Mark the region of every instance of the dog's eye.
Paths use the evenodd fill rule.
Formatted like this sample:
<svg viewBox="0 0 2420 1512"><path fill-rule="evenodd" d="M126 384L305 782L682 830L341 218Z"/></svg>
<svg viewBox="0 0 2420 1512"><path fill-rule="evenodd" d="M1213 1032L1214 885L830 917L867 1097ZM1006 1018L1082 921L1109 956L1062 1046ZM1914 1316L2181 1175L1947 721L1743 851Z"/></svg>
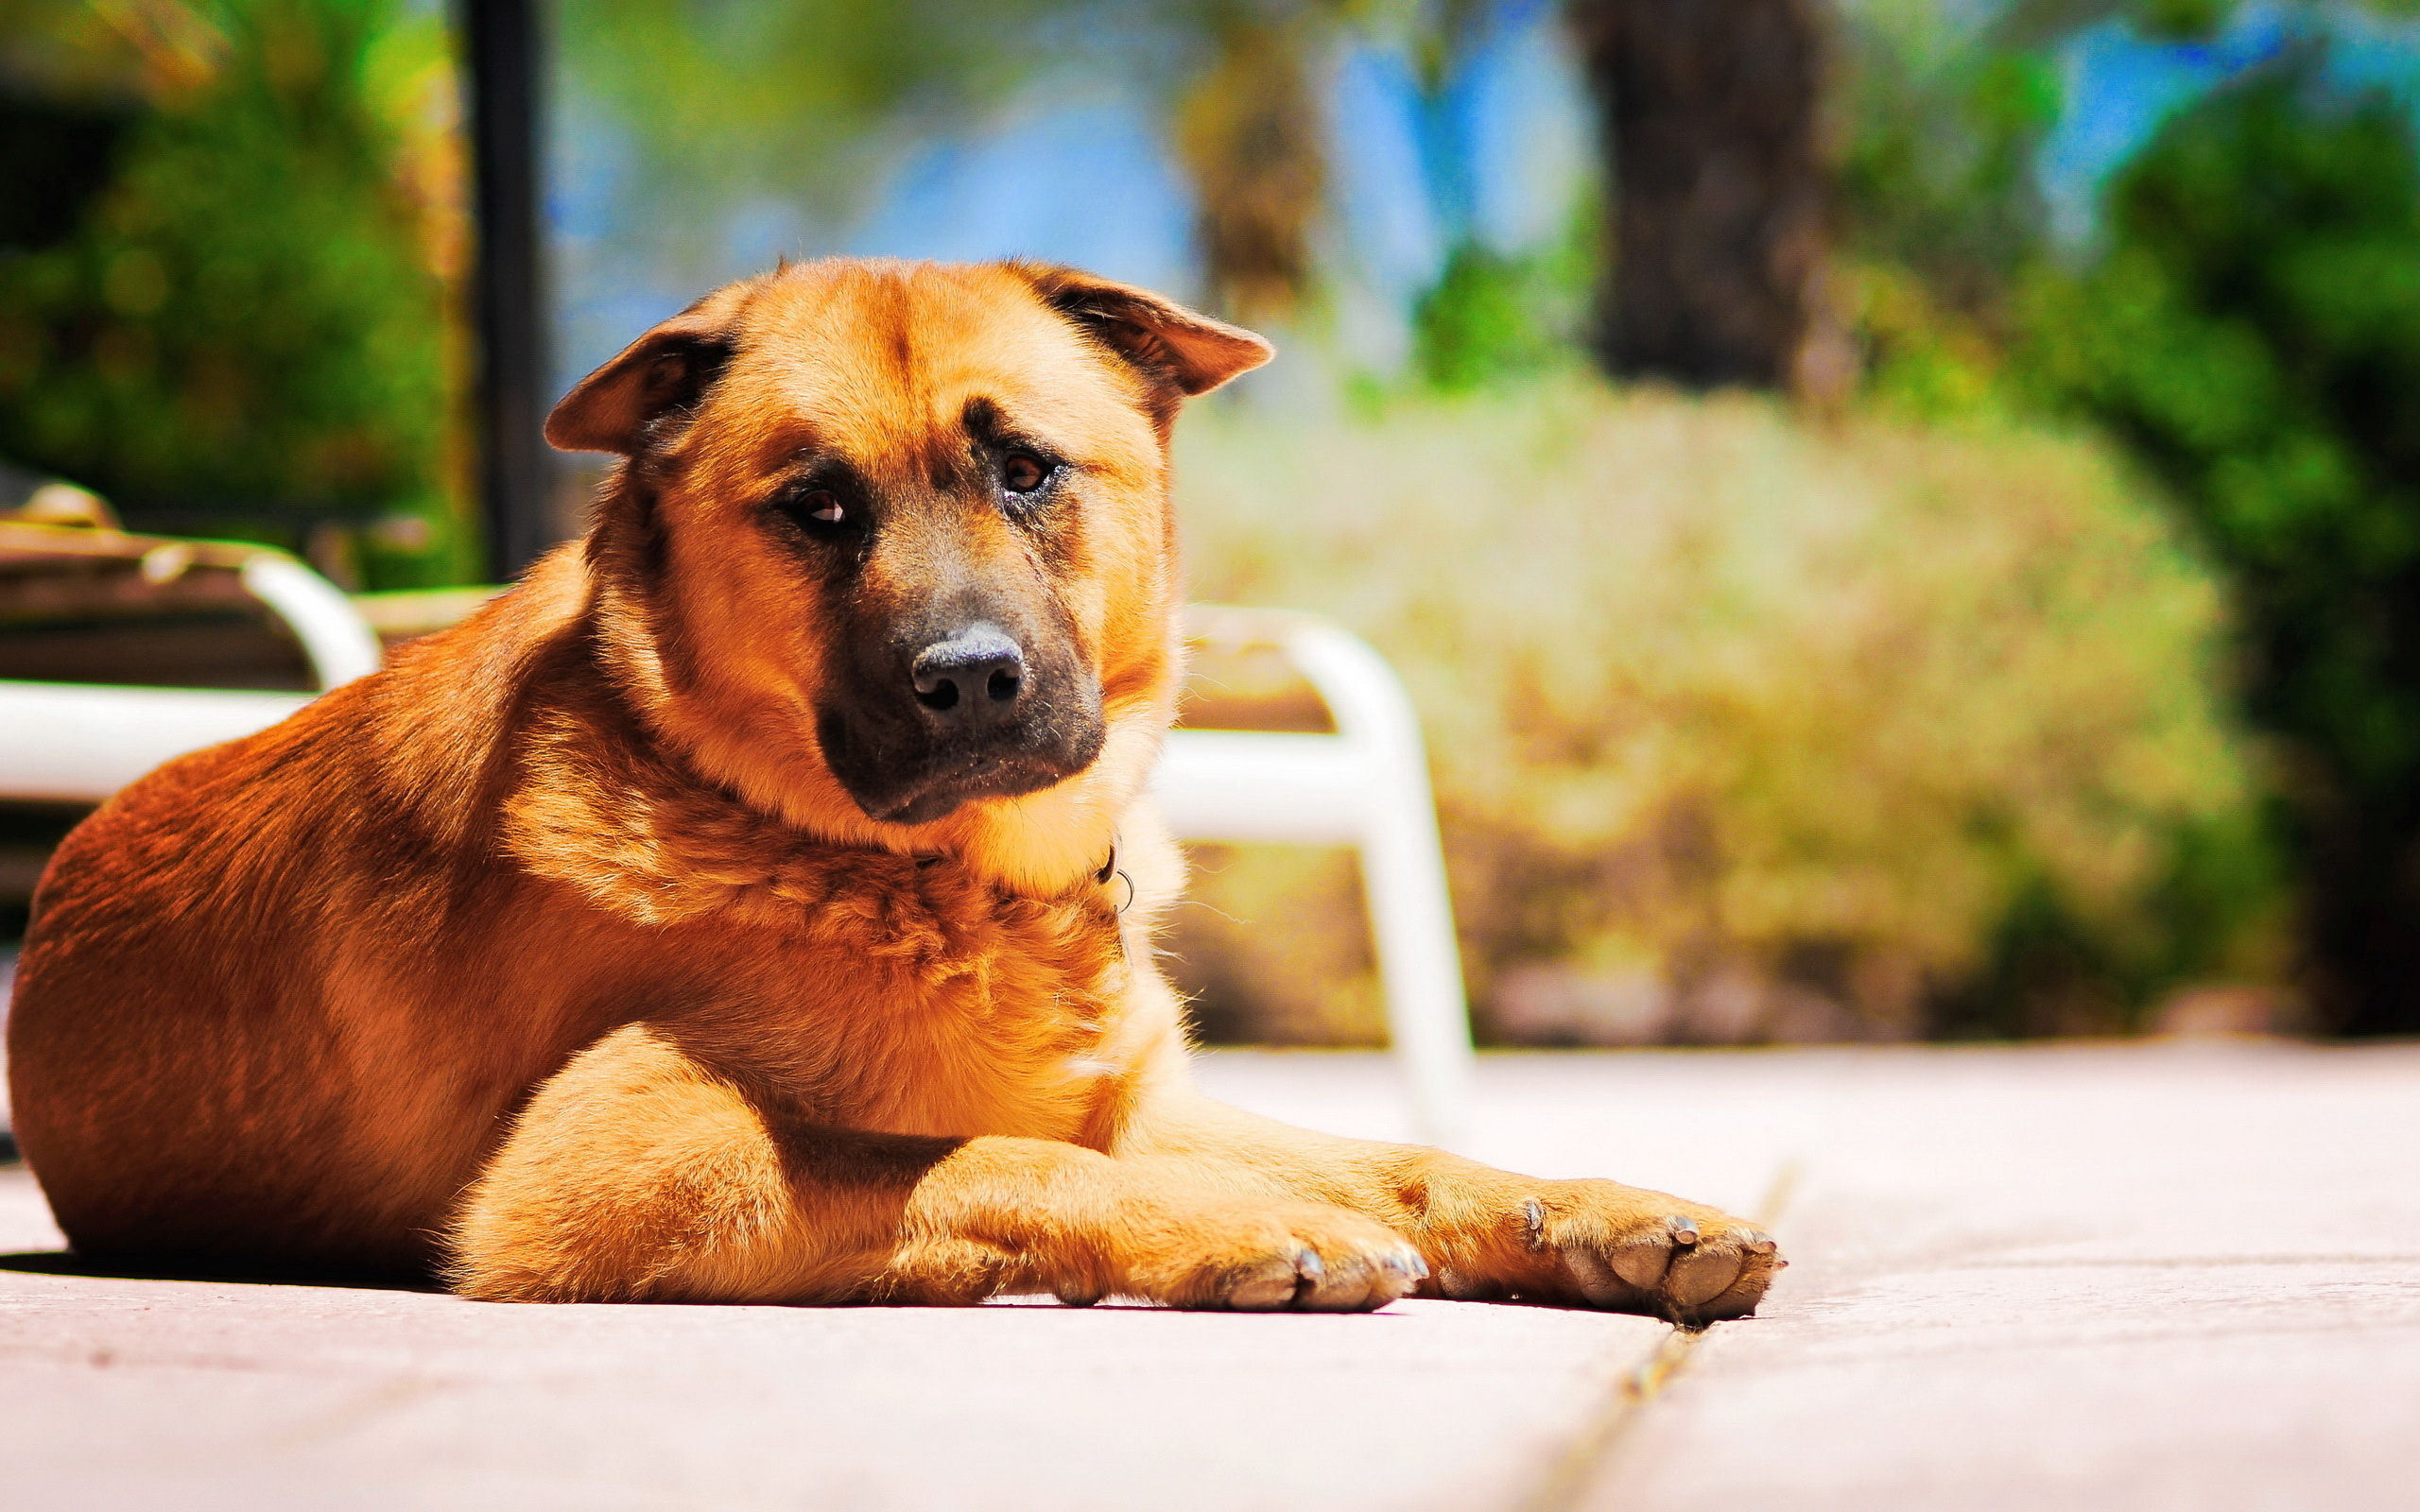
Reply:
<svg viewBox="0 0 2420 1512"><path fill-rule="evenodd" d="M1009 492L1019 494L1032 493L1047 481L1053 470L1037 458L1026 453L1011 453L1003 460L1001 472L1003 485Z"/></svg>
<svg viewBox="0 0 2420 1512"><path fill-rule="evenodd" d="M818 490L804 495L797 506L799 512L805 518L821 524L835 525L841 524L848 518L846 508L835 493L827 490Z"/></svg>

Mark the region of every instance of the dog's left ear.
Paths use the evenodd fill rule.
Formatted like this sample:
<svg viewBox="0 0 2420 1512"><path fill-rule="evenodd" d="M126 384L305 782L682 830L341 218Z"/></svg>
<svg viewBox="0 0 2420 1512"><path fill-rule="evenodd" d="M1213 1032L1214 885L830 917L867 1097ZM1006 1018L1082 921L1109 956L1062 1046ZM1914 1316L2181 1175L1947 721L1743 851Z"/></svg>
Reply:
<svg viewBox="0 0 2420 1512"><path fill-rule="evenodd" d="M1067 267L1026 266L1020 267L1043 301L1157 383L1186 398L1204 394L1270 360L1275 354L1271 343L1251 332L1206 317L1149 291Z"/></svg>

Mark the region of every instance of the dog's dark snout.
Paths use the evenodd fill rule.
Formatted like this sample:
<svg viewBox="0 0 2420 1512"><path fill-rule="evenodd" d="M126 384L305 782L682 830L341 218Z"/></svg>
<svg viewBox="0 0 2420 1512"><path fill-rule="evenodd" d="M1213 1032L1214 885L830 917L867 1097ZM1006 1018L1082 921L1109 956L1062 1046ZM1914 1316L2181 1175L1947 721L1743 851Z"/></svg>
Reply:
<svg viewBox="0 0 2420 1512"><path fill-rule="evenodd" d="M975 727L1004 719L1012 712L1025 686L1027 675L1023 651L1016 642L995 625L978 622L928 645L915 658L911 674L917 701L944 724Z"/></svg>

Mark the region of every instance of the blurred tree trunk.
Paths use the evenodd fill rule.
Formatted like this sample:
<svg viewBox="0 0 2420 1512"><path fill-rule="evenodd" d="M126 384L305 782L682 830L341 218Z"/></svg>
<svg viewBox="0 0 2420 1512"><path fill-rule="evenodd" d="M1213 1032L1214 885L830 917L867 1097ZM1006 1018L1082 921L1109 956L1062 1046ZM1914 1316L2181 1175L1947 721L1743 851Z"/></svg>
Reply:
<svg viewBox="0 0 2420 1512"><path fill-rule="evenodd" d="M1600 298L1599 359L1617 376L1665 379L1696 389L1730 385L1793 388L1822 400L1837 398L1851 374L1846 344L1824 294L1829 184L1821 117L1831 20L1825 0L1567 0L1567 14L1597 104L1608 182L1610 267Z"/></svg>
<svg viewBox="0 0 2420 1512"><path fill-rule="evenodd" d="M1197 229L1211 302L1224 314L1245 322L1286 318L1307 287L1311 272L1310 229L1323 202L1325 173L1321 114L1311 77L1315 57L1329 32L1322 9L1236 5L1218 8L1211 16L1214 59L1179 104L1175 142L1201 205Z"/></svg>

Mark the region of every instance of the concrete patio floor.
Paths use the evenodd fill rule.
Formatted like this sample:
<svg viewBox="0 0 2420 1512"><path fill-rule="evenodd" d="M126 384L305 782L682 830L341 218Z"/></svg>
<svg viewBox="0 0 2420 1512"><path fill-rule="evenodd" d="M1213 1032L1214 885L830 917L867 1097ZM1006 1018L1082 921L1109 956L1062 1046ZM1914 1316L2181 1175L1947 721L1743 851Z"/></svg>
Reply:
<svg viewBox="0 0 2420 1512"><path fill-rule="evenodd" d="M1484 1062L1476 1155L1543 1174L1611 1174L1763 1217L1795 1259L1761 1316L1689 1339L1649 1320L1500 1306L1411 1301L1369 1317L1237 1316L1021 1305L958 1311L486 1305L406 1291L96 1279L44 1269L59 1241L23 1169L1 1173L0 1366L0 1508L80 1508L960 1509L971 1512L1283 1508L1690 1512L1723 1506L2042 1510L2420 1507L2420 1046L2340 1051L2253 1044L1503 1056ZM1236 1102L1347 1133L1395 1134L1392 1072L1375 1056L1229 1053L1209 1057L1204 1078Z"/></svg>

